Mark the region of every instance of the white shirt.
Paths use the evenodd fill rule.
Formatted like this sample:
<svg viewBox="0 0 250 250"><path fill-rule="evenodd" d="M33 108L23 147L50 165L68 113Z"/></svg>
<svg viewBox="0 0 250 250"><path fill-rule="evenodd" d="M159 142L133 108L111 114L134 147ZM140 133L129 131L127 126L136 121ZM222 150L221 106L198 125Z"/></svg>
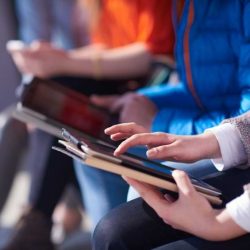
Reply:
<svg viewBox="0 0 250 250"><path fill-rule="evenodd" d="M220 171L229 169L247 162L247 156L245 152L243 144L240 138L240 133L233 125L229 123L225 123L216 127L206 130L212 132L216 137L218 141L220 147L222 158L218 159L213 159L214 166ZM237 224L241 227L246 231L250 232L250 196L249 191L245 191L242 195L236 198L230 202L226 205L226 209L232 218L235 222Z"/></svg>

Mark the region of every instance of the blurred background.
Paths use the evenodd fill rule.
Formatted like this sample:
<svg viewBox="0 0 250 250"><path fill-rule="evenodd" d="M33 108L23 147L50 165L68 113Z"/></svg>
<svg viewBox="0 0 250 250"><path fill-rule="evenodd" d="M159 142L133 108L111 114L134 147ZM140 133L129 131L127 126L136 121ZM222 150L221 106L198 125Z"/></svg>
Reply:
<svg viewBox="0 0 250 250"><path fill-rule="evenodd" d="M6 137L6 132L5 127L8 114L8 108L15 104L17 100L15 93L17 87L21 81L21 75L17 70L9 54L6 49L6 43L11 40L15 40L20 39L29 42L34 39L47 39L51 37L50 31L36 30L36 22L38 22L39 16L29 16L30 19L34 18L33 27L27 27L25 17L19 22L23 15L32 15L32 11L28 9L33 6L25 6L29 1L24 1L0 0L0 91L0 130L1 142L0 149L4 150L5 147L4 142L8 141L15 138ZM27 137L23 141L21 137L21 141L16 143L20 146L23 142L23 148L19 150L22 152L20 159L14 159L20 157L13 154L16 152L10 152L10 158L0 162L0 174L2 183L0 193L0 244L0 250L9 239L14 231L14 227L22 214L28 201L30 185L30 177L28 169L28 160L25 151L27 148ZM58 249L90 249L90 236L88 222L88 218L83 219L85 220L80 219L81 225L74 230L65 238L61 227L57 225L53 230L53 239L58 245ZM64 39L66 34L58 34L58 38L53 38L58 40L61 46L70 47L74 46L70 39ZM67 0L62 2L62 8L67 13L72 10L75 1ZM59 209L55 216L54 220L59 221L64 215L64 208ZM12 171L6 164L17 165ZM63 31L58 28L56 32L59 33ZM82 213L78 218L85 217ZM88 39L83 34L83 40ZM20 140L20 137L17 136L16 140ZM67 16L63 16L67 19L64 21L68 21ZM46 17L44 17L47 23Z"/></svg>

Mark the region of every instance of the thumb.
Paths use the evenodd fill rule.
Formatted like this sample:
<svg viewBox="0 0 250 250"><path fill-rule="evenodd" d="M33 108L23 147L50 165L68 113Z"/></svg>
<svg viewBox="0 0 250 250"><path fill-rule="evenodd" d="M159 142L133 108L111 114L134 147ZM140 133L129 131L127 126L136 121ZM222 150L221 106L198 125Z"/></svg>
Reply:
<svg viewBox="0 0 250 250"><path fill-rule="evenodd" d="M172 174L175 181L177 185L180 197L181 196L188 196L196 191L195 190L195 189L191 182L190 178L188 176L184 171L178 170L174 170Z"/></svg>
<svg viewBox="0 0 250 250"><path fill-rule="evenodd" d="M106 108L110 110L118 98L118 96L114 95L109 95L103 96L93 95L90 97L90 101L94 104L98 106Z"/></svg>
<svg viewBox="0 0 250 250"><path fill-rule="evenodd" d="M30 44L30 48L34 50L44 50L48 49L52 47L52 44L49 42L41 40L36 40L34 41Z"/></svg>

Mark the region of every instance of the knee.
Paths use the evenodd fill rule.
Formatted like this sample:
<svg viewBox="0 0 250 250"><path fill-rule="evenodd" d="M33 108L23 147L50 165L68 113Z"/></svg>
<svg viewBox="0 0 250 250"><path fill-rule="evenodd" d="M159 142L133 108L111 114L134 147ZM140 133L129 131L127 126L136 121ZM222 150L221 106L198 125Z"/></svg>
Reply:
<svg viewBox="0 0 250 250"><path fill-rule="evenodd" d="M94 250L111 250L124 249L122 242L122 235L123 233L121 229L121 225L119 225L119 219L115 214L111 212L103 218L100 221L97 225L94 231L92 241Z"/></svg>

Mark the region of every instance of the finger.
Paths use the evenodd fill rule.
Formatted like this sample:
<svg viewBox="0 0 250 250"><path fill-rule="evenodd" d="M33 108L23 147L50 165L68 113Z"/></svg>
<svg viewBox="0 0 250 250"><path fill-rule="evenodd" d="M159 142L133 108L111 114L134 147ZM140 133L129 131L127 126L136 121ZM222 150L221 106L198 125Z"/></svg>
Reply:
<svg viewBox="0 0 250 250"><path fill-rule="evenodd" d="M113 113L117 113L121 110L122 110L125 104L125 102L123 98L120 98L115 101L117 102L114 102L111 108L111 112Z"/></svg>
<svg viewBox="0 0 250 250"><path fill-rule="evenodd" d="M30 45L30 48L33 50L45 50L54 48L54 46L49 42L41 40L35 40L37 41L33 41Z"/></svg>
<svg viewBox="0 0 250 250"><path fill-rule="evenodd" d="M131 136L125 140L118 146L114 152L114 155L117 156L118 156L127 151L129 148L140 145L146 145L148 140L147 135L149 135L144 133L142 134L136 134Z"/></svg>
<svg viewBox="0 0 250 250"><path fill-rule="evenodd" d="M131 109L130 108L132 104L133 106L133 102L134 98L138 95L137 94L128 92L129 93L127 93L123 95L116 99L118 100L113 104L112 108L112 112L114 112L123 111L127 109L129 109L131 113ZM120 112L122 113L124 112Z"/></svg>
<svg viewBox="0 0 250 250"><path fill-rule="evenodd" d="M165 213L168 208L168 206L172 203L165 199L161 192L155 187L151 185L141 182L135 180L127 177L123 177L127 182L130 185L136 189L142 198L146 203L154 209L159 216L160 216Z"/></svg>
<svg viewBox="0 0 250 250"><path fill-rule="evenodd" d="M196 192L194 187L191 182L190 178L188 176L184 171L178 170L174 170L172 174L175 181L177 185L179 194L181 196L189 196L194 193Z"/></svg>
<svg viewBox="0 0 250 250"><path fill-rule="evenodd" d="M90 101L94 104L98 106L104 107L110 109L111 109L112 106L117 99L117 96L116 95L112 95L102 96L93 95L90 97Z"/></svg>
<svg viewBox="0 0 250 250"><path fill-rule="evenodd" d="M130 137L131 135L132 134L124 133L115 133L117 134L113 134L109 137L114 141L117 141L126 139Z"/></svg>
<svg viewBox="0 0 250 250"><path fill-rule="evenodd" d="M172 197L172 196L168 194L164 194L164 197L168 202L173 203L176 199Z"/></svg>
<svg viewBox="0 0 250 250"><path fill-rule="evenodd" d="M132 135L137 133L141 133L143 131L143 127L132 122L133 123L125 123L114 125L104 130L105 134L110 135L118 133L123 133Z"/></svg>
<svg viewBox="0 0 250 250"><path fill-rule="evenodd" d="M157 144L161 144L168 143L169 139L168 140L168 135L164 133L142 133L140 134L136 134L130 137L121 143L115 151L115 155L119 155L127 151L129 149L127 148L133 147L139 145L147 145L152 143Z"/></svg>
<svg viewBox="0 0 250 250"><path fill-rule="evenodd" d="M151 159L169 160L176 161L177 155L179 153L176 149L175 145L171 144L167 145L164 145L156 147L152 147L150 144L150 148L146 153L148 158Z"/></svg>

